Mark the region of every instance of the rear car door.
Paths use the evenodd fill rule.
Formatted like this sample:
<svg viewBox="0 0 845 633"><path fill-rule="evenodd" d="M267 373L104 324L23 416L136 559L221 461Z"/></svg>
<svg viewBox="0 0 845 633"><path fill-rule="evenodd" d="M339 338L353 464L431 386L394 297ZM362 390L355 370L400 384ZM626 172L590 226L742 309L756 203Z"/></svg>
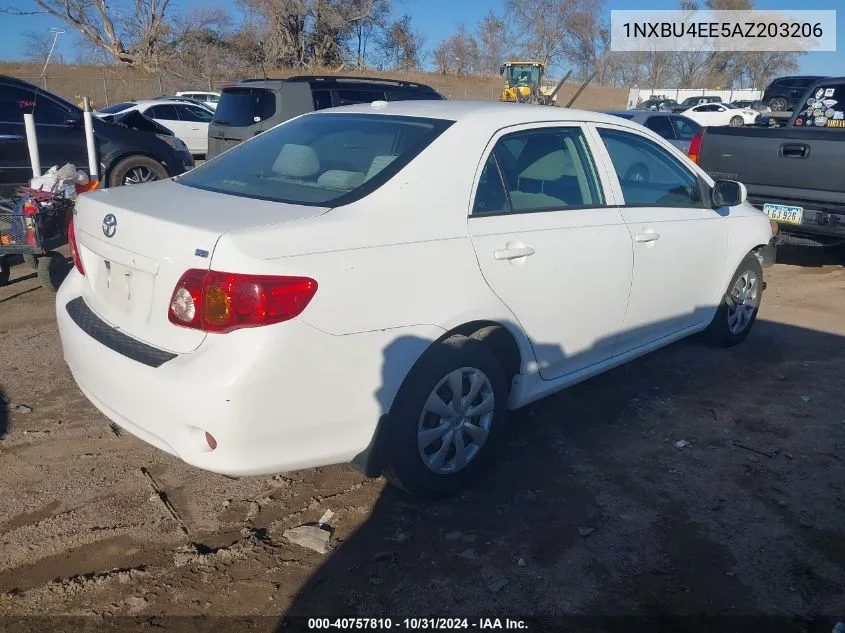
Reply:
<svg viewBox="0 0 845 633"><path fill-rule="evenodd" d="M594 162L583 124L551 124L511 127L497 134L488 146L477 183L468 224L481 271L494 293L507 305L532 343L542 379L553 379L576 372L611 357L616 349L616 340L625 315L632 274L632 244L620 210L606 203L605 187Z"/></svg>
<svg viewBox="0 0 845 633"><path fill-rule="evenodd" d="M614 192L633 241L634 270L630 298L619 342L621 352L627 352L708 321L715 310L714 303L724 290L720 288L726 264L727 240L726 209L712 209L709 203L710 196L695 173L670 151L648 137L633 130L602 124L596 126L616 181Z"/></svg>

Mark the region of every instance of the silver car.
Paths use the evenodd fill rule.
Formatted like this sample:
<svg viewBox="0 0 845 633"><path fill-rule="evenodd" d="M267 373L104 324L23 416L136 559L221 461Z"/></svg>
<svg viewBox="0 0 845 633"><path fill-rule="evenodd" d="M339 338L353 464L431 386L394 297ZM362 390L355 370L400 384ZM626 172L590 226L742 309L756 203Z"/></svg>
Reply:
<svg viewBox="0 0 845 633"><path fill-rule="evenodd" d="M657 111L625 110L607 111L605 113L627 119L640 124L653 131L680 149L683 153L688 153L691 142L695 135L701 133L702 128L698 123L683 115Z"/></svg>

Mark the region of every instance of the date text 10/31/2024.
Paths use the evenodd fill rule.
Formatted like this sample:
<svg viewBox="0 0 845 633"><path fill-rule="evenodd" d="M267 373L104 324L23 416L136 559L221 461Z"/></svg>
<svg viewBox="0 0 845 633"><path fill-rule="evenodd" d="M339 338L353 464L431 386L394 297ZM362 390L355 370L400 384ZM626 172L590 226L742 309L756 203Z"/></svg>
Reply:
<svg viewBox="0 0 845 633"><path fill-rule="evenodd" d="M528 630L528 624L522 620L506 618L480 618L471 620L466 618L406 618L399 620L393 620L389 618L308 618L308 630L414 630Z"/></svg>

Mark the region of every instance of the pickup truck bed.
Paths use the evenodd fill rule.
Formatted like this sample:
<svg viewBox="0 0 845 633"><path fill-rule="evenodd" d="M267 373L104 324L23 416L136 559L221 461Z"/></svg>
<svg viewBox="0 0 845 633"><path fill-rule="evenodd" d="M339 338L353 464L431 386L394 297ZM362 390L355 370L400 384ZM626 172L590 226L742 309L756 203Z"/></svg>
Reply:
<svg viewBox="0 0 845 633"><path fill-rule="evenodd" d="M737 180L747 185L749 202L761 209L768 203L802 208L800 224L793 223L795 215L788 221L778 220L784 232L815 237L827 242L832 238L845 240L845 129L829 127L742 128L714 127L705 129L702 139L699 163L713 178Z"/></svg>

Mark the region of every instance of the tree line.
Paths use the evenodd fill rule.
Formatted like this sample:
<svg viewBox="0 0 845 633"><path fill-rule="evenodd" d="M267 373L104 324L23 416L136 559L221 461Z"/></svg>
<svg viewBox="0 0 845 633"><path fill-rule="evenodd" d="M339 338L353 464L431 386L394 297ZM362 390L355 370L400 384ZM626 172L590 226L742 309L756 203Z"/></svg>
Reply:
<svg viewBox="0 0 845 633"><path fill-rule="evenodd" d="M256 73L257 69L368 69L410 71L432 68L445 75L496 75L502 62L515 58L540 61L555 71L570 67L577 77L593 76L596 84L654 87L679 86L732 86L740 82L760 88L775 75L797 70L797 53L735 53L665 52L614 53L610 49L609 15L600 0L505 0L502 14L490 10L473 28L459 23L451 36L429 45L409 13L400 14L394 0L237 0L237 16L224 7L207 6L181 12L168 0L32 0L32 9L6 8L1 11L13 14L47 13L75 32L80 43L76 62L114 64L178 76L212 78ZM751 9L755 0L694 0L680 0L682 9ZM25 51L33 61L43 61L52 42L50 34L30 34Z"/></svg>

